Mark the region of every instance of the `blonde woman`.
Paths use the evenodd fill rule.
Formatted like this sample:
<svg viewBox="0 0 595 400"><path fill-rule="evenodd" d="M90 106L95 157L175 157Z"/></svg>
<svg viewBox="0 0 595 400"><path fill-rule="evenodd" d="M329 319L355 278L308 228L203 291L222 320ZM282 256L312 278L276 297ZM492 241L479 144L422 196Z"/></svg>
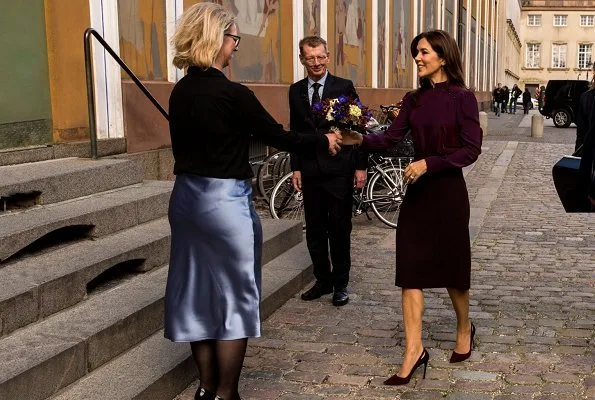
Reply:
<svg viewBox="0 0 595 400"><path fill-rule="evenodd" d="M251 136L279 149L314 153L319 146L333 154L339 150L340 136L331 133L317 136L284 131L263 107L251 91L243 85L232 82L222 72L239 48L240 38L234 16L218 4L200 3L189 8L182 16L172 41L175 48L174 66L187 69L187 75L175 85L169 101L170 131L176 179L169 206L169 215L172 237L169 271L165 300L165 336L174 342L189 342L200 375L200 384L195 399L239 400L238 385L245 354L248 338L260 336L260 268L262 240L261 225L251 202L251 182L252 172L249 162L249 143Z"/></svg>

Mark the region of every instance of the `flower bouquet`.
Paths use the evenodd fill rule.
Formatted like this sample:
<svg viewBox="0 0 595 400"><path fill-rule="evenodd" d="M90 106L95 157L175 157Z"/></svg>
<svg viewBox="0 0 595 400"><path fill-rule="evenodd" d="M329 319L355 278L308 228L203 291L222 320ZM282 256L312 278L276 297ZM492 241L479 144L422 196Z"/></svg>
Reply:
<svg viewBox="0 0 595 400"><path fill-rule="evenodd" d="M330 99L328 98L316 103L312 107L313 112L318 118L328 120L332 125L331 130L350 129L365 134L367 125L372 117L372 115L368 108L362 105L358 97L344 95L339 97Z"/></svg>

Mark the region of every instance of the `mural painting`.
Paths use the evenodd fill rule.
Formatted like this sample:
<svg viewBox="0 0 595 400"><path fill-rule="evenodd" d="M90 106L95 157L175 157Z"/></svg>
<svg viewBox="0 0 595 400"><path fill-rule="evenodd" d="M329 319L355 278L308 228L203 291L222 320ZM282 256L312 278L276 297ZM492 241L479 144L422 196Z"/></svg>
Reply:
<svg viewBox="0 0 595 400"><path fill-rule="evenodd" d="M386 47L386 0L378 0L378 41L377 45L378 51L378 87L382 88L386 87L386 81L385 77L386 65L385 53Z"/></svg>
<svg viewBox="0 0 595 400"><path fill-rule="evenodd" d="M167 80L167 69L165 19L165 0L119 0L118 5L118 18L120 38L120 54L125 63L142 79L149 80ZM128 80L128 75L122 70L122 77Z"/></svg>
<svg viewBox="0 0 595 400"><path fill-rule="evenodd" d="M438 26L436 0L424 0L424 25L423 30L426 31L437 29Z"/></svg>
<svg viewBox="0 0 595 400"><path fill-rule="evenodd" d="M410 54L410 43L412 39L411 34L411 23L412 19L411 14L411 2L408 0L393 0L392 9L391 53L392 57L389 63L392 69L391 78L392 87L412 87L412 67L413 63Z"/></svg>
<svg viewBox="0 0 595 400"><path fill-rule="evenodd" d="M219 4L231 11L236 17L241 39L240 49L233 58L229 71L230 78L242 82L280 83L281 49L280 16L280 0L212 0L211 2Z"/></svg>
<svg viewBox="0 0 595 400"><path fill-rule="evenodd" d="M320 35L320 0L303 0L304 36L316 36Z"/></svg>
<svg viewBox="0 0 595 400"><path fill-rule="evenodd" d="M339 0L336 2L335 19L335 44L336 54L333 59L335 63L334 73L345 78L352 80L356 86L366 86L366 67L365 34L366 28L365 24L366 0Z"/></svg>

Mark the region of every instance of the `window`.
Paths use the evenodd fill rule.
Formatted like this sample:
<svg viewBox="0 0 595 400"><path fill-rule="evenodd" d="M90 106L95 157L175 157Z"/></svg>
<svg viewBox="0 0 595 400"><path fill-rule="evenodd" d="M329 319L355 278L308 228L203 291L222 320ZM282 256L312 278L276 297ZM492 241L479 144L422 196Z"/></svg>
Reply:
<svg viewBox="0 0 595 400"><path fill-rule="evenodd" d="M527 43L526 66L528 68L540 68L540 43Z"/></svg>
<svg viewBox="0 0 595 400"><path fill-rule="evenodd" d="M541 15L531 14L529 14L528 17L528 26L541 26Z"/></svg>
<svg viewBox="0 0 595 400"><path fill-rule="evenodd" d="M593 15L581 15L580 18L580 26L584 27L587 26L595 26L595 16Z"/></svg>
<svg viewBox="0 0 595 400"><path fill-rule="evenodd" d="M593 44L579 44L578 57L578 69L589 69L592 61L592 54Z"/></svg>
<svg viewBox="0 0 595 400"><path fill-rule="evenodd" d="M554 15L554 26L562 27L563 26L567 26L567 15Z"/></svg>
<svg viewBox="0 0 595 400"><path fill-rule="evenodd" d="M552 68L566 68L567 64L566 59L567 61L567 44L552 44Z"/></svg>

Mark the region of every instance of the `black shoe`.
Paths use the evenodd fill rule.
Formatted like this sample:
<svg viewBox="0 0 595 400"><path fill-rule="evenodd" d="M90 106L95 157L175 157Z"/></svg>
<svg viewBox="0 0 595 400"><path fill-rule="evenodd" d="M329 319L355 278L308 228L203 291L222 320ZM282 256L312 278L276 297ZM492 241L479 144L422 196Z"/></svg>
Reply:
<svg viewBox="0 0 595 400"><path fill-rule="evenodd" d="M203 388L199 387L195 395L195 400L212 400L216 399L216 398L215 394L210 392L207 390Z"/></svg>
<svg viewBox="0 0 595 400"><path fill-rule="evenodd" d="M404 385L410 382L412 376L416 369L422 365L424 365L423 379L425 379L426 373L427 365L429 361L429 355L427 351L423 349L422 353L410 372L407 377L401 377L396 374L384 381L385 385L395 386Z"/></svg>
<svg viewBox="0 0 595 400"><path fill-rule="evenodd" d="M334 306L342 306L348 303L349 299L349 297L348 292L346 288L341 288L343 289L338 289L334 291L333 298L332 302Z"/></svg>
<svg viewBox="0 0 595 400"><path fill-rule="evenodd" d="M308 290L301 295L302 300L308 301L318 299L323 295L332 293L333 289L331 285L326 285L318 281L313 285L313 287Z"/></svg>
<svg viewBox="0 0 595 400"><path fill-rule="evenodd" d="M463 354L453 351L449 362L452 363L456 363L461 362L467 359L471 356L476 329L473 323L471 323L470 345L470 348L468 352Z"/></svg>

